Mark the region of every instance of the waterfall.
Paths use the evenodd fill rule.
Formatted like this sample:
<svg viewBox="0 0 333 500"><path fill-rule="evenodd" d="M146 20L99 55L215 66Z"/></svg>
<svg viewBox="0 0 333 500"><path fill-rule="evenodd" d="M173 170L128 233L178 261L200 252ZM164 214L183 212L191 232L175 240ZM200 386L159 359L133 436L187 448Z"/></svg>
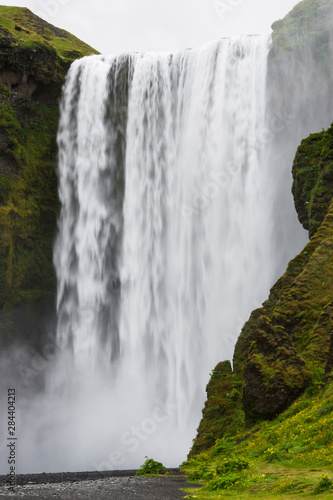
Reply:
<svg viewBox="0 0 333 500"><path fill-rule="evenodd" d="M289 225L293 234L292 244L284 237L277 246L276 235L286 225L273 206L282 188L274 183L277 159L284 155L274 147L278 135L288 124L276 128L269 126L266 93L268 52L271 44L269 36L243 36L209 44L201 48L173 54L137 54L118 56L93 56L76 61L71 67L64 87L58 138L61 212L54 256L58 285L57 355L47 381L47 400L36 405L26 424L38 438L38 447L28 447L30 436L21 445L27 449L25 469L32 463L37 471L128 469L140 466L147 455L169 466L177 466L185 459L200 420L209 373L220 360L231 359L239 331L252 311L266 299L271 285L284 270L288 261L301 249L306 237L291 209ZM292 158L283 158L281 169L290 171ZM49 417L36 427L40 413Z"/></svg>
<svg viewBox="0 0 333 500"><path fill-rule="evenodd" d="M188 428L192 415L196 424L204 399L204 390L210 370L223 358L231 358L237 331L236 318L247 317L256 304L263 300L272 281L272 263L270 243L270 204L262 152L254 149L265 120L265 101L266 65L269 39L259 37L243 37L208 45L198 50L172 55L146 55L136 57L131 85L128 115L125 174L126 178L121 276L123 286L120 313L120 340L123 350L122 369L132 375L142 399L156 395L177 406L177 418L182 428Z"/></svg>
<svg viewBox="0 0 333 500"><path fill-rule="evenodd" d="M61 214L54 258L58 279L58 340L70 343L73 349L73 361L85 371L92 370L102 363L108 369L111 361L117 358L119 342L115 312L119 298L119 277L116 263L122 223L123 173L116 162L120 160L118 141L125 130L121 130L121 122L119 110L109 117L109 106L117 86L117 79L121 78L122 58L118 61L113 58L93 57L87 60L74 62L66 86L58 136ZM114 104L121 107L121 100Z"/></svg>
<svg viewBox="0 0 333 500"><path fill-rule="evenodd" d="M272 235L271 172L265 162L269 141L262 140L265 135L267 57L271 38L255 36L221 40L196 50L170 54L141 54L117 57L89 57L73 63L65 87L58 141L59 146L60 196L62 205L55 259L58 282L58 337L70 345L71 354L67 360L67 387L75 378L75 389L89 399L95 383L109 401L103 412L110 411L113 424L102 429L110 439L109 449L121 450L122 467L139 466L148 453L171 465L176 465L185 458L199 421L210 370L222 359L231 358L239 328L253 309L263 301L277 274ZM118 79L127 90L127 106L116 91ZM100 459L106 468L110 454L106 448ZM111 120L115 112L120 120Z"/></svg>

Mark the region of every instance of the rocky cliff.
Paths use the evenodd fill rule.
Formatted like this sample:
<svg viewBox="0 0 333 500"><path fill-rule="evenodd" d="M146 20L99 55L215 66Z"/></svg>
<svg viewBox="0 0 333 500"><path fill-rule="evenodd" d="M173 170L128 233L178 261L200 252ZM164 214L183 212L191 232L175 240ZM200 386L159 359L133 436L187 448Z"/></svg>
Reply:
<svg viewBox="0 0 333 500"><path fill-rule="evenodd" d="M25 8L0 7L0 243L0 345L6 344L9 340L40 339L47 320L54 310L56 283L52 260L52 252L58 207L57 180L56 170L57 160L56 135L62 86L70 64L74 59L97 52L70 34L47 23Z"/></svg>
<svg viewBox="0 0 333 500"><path fill-rule="evenodd" d="M307 390L312 394L322 388L329 379L333 366L333 149L333 125L328 130L310 135L298 148L293 167L293 190L295 204L300 222L309 230L310 242L298 256L291 261L285 273L272 288L268 299L260 309L254 311L244 326L236 344L233 361L233 371L228 361L220 363L213 371L211 379L207 387L207 399L190 458L209 449L220 439L235 435L243 430L257 427L262 421L274 419L285 410ZM332 3L326 0L311 1L305 0L295 7L287 17L273 25L273 45L269 59L270 102L279 97L292 115L303 116L310 123L316 124L316 113L307 116L302 110L307 107L306 96L315 96L320 110L322 99L330 110L332 58L331 42L332 34Z"/></svg>

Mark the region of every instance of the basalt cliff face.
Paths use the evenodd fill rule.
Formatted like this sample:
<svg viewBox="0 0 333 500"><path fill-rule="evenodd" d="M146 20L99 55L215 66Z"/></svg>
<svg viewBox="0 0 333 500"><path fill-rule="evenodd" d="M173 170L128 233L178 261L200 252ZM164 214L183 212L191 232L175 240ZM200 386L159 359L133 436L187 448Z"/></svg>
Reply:
<svg viewBox="0 0 333 500"><path fill-rule="evenodd" d="M302 252L291 261L285 273L272 288L268 299L261 308L254 311L242 330L235 348L232 368L229 361L221 362L213 371L207 390L207 399L196 438L189 456L193 457L228 436L234 436L249 428L257 428L261 421L274 419L307 390L310 395L318 391L329 381L333 366L333 125L328 130L312 134L299 145L292 169L294 202L300 222L309 232L310 240ZM269 58L268 91L271 104L280 99L291 116L302 116L302 108L311 95L311 84L320 110L321 101L331 107L328 97L332 94L332 4L327 1L312 1L304 0L285 19L273 24L273 46ZM315 110L313 114L303 113L309 130L315 130L318 117ZM286 140L288 132L286 128L279 137L280 142ZM304 87L298 88L301 80Z"/></svg>
<svg viewBox="0 0 333 500"><path fill-rule="evenodd" d="M56 173L57 159L56 136L59 114L59 101L64 80L71 62L77 58L97 52L70 34L47 23L25 8L0 7L0 235L0 345L5 345L9 342L29 340L38 342L45 327L44 319L50 318L54 312L56 284L52 258L52 253L58 208L57 177Z"/></svg>

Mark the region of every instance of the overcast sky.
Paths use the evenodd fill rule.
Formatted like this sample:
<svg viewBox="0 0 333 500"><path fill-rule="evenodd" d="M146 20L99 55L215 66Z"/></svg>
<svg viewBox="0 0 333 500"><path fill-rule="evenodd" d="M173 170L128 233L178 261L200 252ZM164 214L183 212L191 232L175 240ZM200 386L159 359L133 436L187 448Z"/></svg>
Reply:
<svg viewBox="0 0 333 500"><path fill-rule="evenodd" d="M0 0L1 5L22 6L30 8L33 12L49 22L72 33L103 53L116 53L132 51L169 51L198 46L206 42L223 37L241 34L268 33L273 22L284 17L298 2L297 0L133 0Z"/></svg>

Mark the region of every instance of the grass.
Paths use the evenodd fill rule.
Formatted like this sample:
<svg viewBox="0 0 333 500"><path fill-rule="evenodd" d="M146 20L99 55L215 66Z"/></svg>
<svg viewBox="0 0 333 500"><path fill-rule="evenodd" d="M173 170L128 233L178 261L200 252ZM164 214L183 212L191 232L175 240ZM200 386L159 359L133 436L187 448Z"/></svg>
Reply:
<svg viewBox="0 0 333 500"><path fill-rule="evenodd" d="M237 499L254 499L258 498L263 499L298 499L302 498L306 499L314 498L318 499L325 498L331 498L333 493L332 485L333 473L333 469L324 467L320 468L286 468L280 465L275 465L262 463L251 469L247 474L239 475L238 480L226 487L212 491L208 483L197 488L185 489L186 498L195 498L199 500L210 500L224 498Z"/></svg>
<svg viewBox="0 0 333 500"><path fill-rule="evenodd" d="M213 447L206 451L189 459L181 467L191 482L197 482L201 487L197 490L189 489L187 498L208 499L228 498L235 499L248 499L252 498L271 499L332 498L333 491L333 383L329 382L326 387L313 394L309 390L287 410L272 421L261 422L255 433L250 430L244 431L234 436L218 439Z"/></svg>
<svg viewBox="0 0 333 500"><path fill-rule="evenodd" d="M93 54L98 54L97 51L68 32L59 29L47 23L36 16L27 8L0 6L0 25L7 30L12 37L12 45L23 47L33 50L37 50L41 46L46 46L56 51L61 58L68 61L73 59L72 53L75 52L78 57Z"/></svg>

